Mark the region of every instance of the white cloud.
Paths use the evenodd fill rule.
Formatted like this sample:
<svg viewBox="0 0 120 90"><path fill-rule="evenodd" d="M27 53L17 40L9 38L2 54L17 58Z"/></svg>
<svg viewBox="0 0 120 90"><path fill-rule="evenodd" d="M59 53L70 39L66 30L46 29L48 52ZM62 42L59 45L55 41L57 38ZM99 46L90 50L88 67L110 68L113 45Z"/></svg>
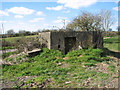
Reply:
<svg viewBox="0 0 120 90"><path fill-rule="evenodd" d="M13 12L11 13L17 14L28 15L33 13L35 11L33 9L29 9L24 7L13 7L9 9L8 8L8 12Z"/></svg>
<svg viewBox="0 0 120 90"><path fill-rule="evenodd" d="M63 13L70 13L70 10L66 10L68 11L63 11Z"/></svg>
<svg viewBox="0 0 120 90"><path fill-rule="evenodd" d="M71 20L66 20L66 23L69 23L70 21Z"/></svg>
<svg viewBox="0 0 120 90"><path fill-rule="evenodd" d="M0 16L9 16L8 12L7 12L0 10Z"/></svg>
<svg viewBox="0 0 120 90"><path fill-rule="evenodd" d="M63 28L64 25L61 23L56 23L58 24L54 24L51 28L51 30L54 29L59 29Z"/></svg>
<svg viewBox="0 0 120 90"><path fill-rule="evenodd" d="M117 21L110 27L115 31L119 30L117 29L118 25L118 21Z"/></svg>
<svg viewBox="0 0 120 90"><path fill-rule="evenodd" d="M56 17L59 19L67 19L67 17Z"/></svg>
<svg viewBox="0 0 120 90"><path fill-rule="evenodd" d="M7 23L9 21L0 21L0 23Z"/></svg>
<svg viewBox="0 0 120 90"><path fill-rule="evenodd" d="M117 2L119 0L98 0L98 2Z"/></svg>
<svg viewBox="0 0 120 90"><path fill-rule="evenodd" d="M67 18L68 17L57 17L58 20L54 20L53 23L63 23L63 20L68 21Z"/></svg>
<svg viewBox="0 0 120 90"><path fill-rule="evenodd" d="M61 23L63 21L60 19L58 20L52 21L55 23Z"/></svg>
<svg viewBox="0 0 120 90"><path fill-rule="evenodd" d="M58 11L64 9L65 9L62 5L61 6L51 7L46 7L47 10L54 10Z"/></svg>
<svg viewBox="0 0 120 90"><path fill-rule="evenodd" d="M18 18L23 18L23 16L21 15L16 15L13 17Z"/></svg>
<svg viewBox="0 0 120 90"><path fill-rule="evenodd" d="M50 25L48 24L43 24L43 26L47 26L46 27Z"/></svg>
<svg viewBox="0 0 120 90"><path fill-rule="evenodd" d="M44 12L39 11L35 14L42 16L46 16L42 13Z"/></svg>
<svg viewBox="0 0 120 90"><path fill-rule="evenodd" d="M24 25L26 23L22 22L17 23L20 25Z"/></svg>
<svg viewBox="0 0 120 90"><path fill-rule="evenodd" d="M59 17L58 16L59 19L58 20L54 20L53 23L63 23L64 18L66 23L70 22L70 21L66 19L68 18Z"/></svg>
<svg viewBox="0 0 120 90"><path fill-rule="evenodd" d="M63 5L66 7L67 7L75 9L79 9L81 7L86 7L91 5L97 2L97 0L58 0L57 3L65 4Z"/></svg>
<svg viewBox="0 0 120 90"><path fill-rule="evenodd" d="M120 6L118 7L114 7L113 10L120 11Z"/></svg>
<svg viewBox="0 0 120 90"><path fill-rule="evenodd" d="M120 1L115 1L115 3L118 3Z"/></svg>
<svg viewBox="0 0 120 90"><path fill-rule="evenodd" d="M33 18L35 19L28 21L31 22L39 22L44 20L44 18Z"/></svg>

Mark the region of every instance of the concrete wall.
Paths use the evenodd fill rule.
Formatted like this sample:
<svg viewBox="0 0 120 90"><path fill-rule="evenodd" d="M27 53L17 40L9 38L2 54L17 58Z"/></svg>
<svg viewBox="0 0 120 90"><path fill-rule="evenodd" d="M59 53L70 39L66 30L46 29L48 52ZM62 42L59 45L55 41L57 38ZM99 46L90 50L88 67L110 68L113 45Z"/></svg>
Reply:
<svg viewBox="0 0 120 90"><path fill-rule="evenodd" d="M52 48L50 48L51 44L51 39L50 38L51 32L43 32L39 33L39 35L40 39L39 39L42 45L43 43L46 44L47 48L50 49Z"/></svg>
<svg viewBox="0 0 120 90"><path fill-rule="evenodd" d="M55 49L58 50L58 45L60 45L60 49L59 50L63 52L65 52L65 50L63 49L65 49L64 45L65 45L64 39L65 33L63 32L51 32L51 49Z"/></svg>
<svg viewBox="0 0 120 90"><path fill-rule="evenodd" d="M102 38L101 33L97 32L90 32L84 31L86 32L82 31L74 31L70 32L44 32L40 33L41 39L44 38L44 40L42 40L42 44L43 42L47 44L47 48L52 49L54 49L62 51L64 53L66 53L66 48L70 48L71 47L69 42L68 45L70 47L65 46L67 45L65 41L67 37L69 40L70 38L68 37L72 37L76 38L75 42L72 41L73 44L74 42L72 50L73 49L78 49L79 45L80 46L83 48L87 47L91 47L92 46L101 48L103 45L103 36ZM102 44L101 42L102 40ZM46 41L48 42L45 42Z"/></svg>
<svg viewBox="0 0 120 90"><path fill-rule="evenodd" d="M73 49L78 49L78 47L79 45L84 48L85 47L89 47L93 46L94 42L93 44L93 37L94 39L93 32L77 32L73 31L75 32L71 31L73 32L51 32L51 49L55 49L58 50L58 44L59 46L60 44L60 49L59 50L63 52L64 54L65 52L65 47L66 49L65 44L65 38L68 37L76 37L76 43L73 44L76 46L73 46Z"/></svg>

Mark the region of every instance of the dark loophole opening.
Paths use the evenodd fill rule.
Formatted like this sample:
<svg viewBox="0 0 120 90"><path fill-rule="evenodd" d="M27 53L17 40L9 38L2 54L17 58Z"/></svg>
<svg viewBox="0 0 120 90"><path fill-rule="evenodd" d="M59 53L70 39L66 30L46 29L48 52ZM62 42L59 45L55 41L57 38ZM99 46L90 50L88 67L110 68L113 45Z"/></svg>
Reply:
<svg viewBox="0 0 120 90"><path fill-rule="evenodd" d="M58 50L60 47L60 45L58 45Z"/></svg>

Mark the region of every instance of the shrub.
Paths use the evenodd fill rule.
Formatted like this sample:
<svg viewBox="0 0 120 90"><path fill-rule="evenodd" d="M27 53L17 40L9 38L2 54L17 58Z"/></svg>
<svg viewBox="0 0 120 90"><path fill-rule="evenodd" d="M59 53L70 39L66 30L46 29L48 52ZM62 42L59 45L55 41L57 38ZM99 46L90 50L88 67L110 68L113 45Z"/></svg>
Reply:
<svg viewBox="0 0 120 90"><path fill-rule="evenodd" d="M17 41L15 45L16 47L19 51L20 52L25 52L30 51L37 48L44 48L42 47L46 48L46 44L41 44L39 40L39 37L33 37L25 38L27 37L23 37L18 40Z"/></svg>
<svg viewBox="0 0 120 90"><path fill-rule="evenodd" d="M14 46L14 43L6 41L7 40L2 39L2 47L10 47Z"/></svg>

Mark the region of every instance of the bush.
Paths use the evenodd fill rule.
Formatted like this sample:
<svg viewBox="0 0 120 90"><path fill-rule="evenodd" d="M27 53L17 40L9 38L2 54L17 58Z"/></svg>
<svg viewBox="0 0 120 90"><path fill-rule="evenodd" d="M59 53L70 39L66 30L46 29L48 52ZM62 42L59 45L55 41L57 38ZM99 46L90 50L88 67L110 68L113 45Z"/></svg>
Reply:
<svg viewBox="0 0 120 90"><path fill-rule="evenodd" d="M108 31L110 32L107 31L105 32L103 32L103 36L106 37L111 37L119 35L120 31L119 32L113 31Z"/></svg>
<svg viewBox="0 0 120 90"><path fill-rule="evenodd" d="M14 45L14 43L6 41L7 40L2 40L2 47L13 47Z"/></svg>
<svg viewBox="0 0 120 90"><path fill-rule="evenodd" d="M23 37L21 38L17 41L15 46L16 46L20 53L21 52L25 52L30 51L37 48L44 48L42 47L46 48L47 47L46 44L41 44L38 37L33 37L25 38L27 37Z"/></svg>

